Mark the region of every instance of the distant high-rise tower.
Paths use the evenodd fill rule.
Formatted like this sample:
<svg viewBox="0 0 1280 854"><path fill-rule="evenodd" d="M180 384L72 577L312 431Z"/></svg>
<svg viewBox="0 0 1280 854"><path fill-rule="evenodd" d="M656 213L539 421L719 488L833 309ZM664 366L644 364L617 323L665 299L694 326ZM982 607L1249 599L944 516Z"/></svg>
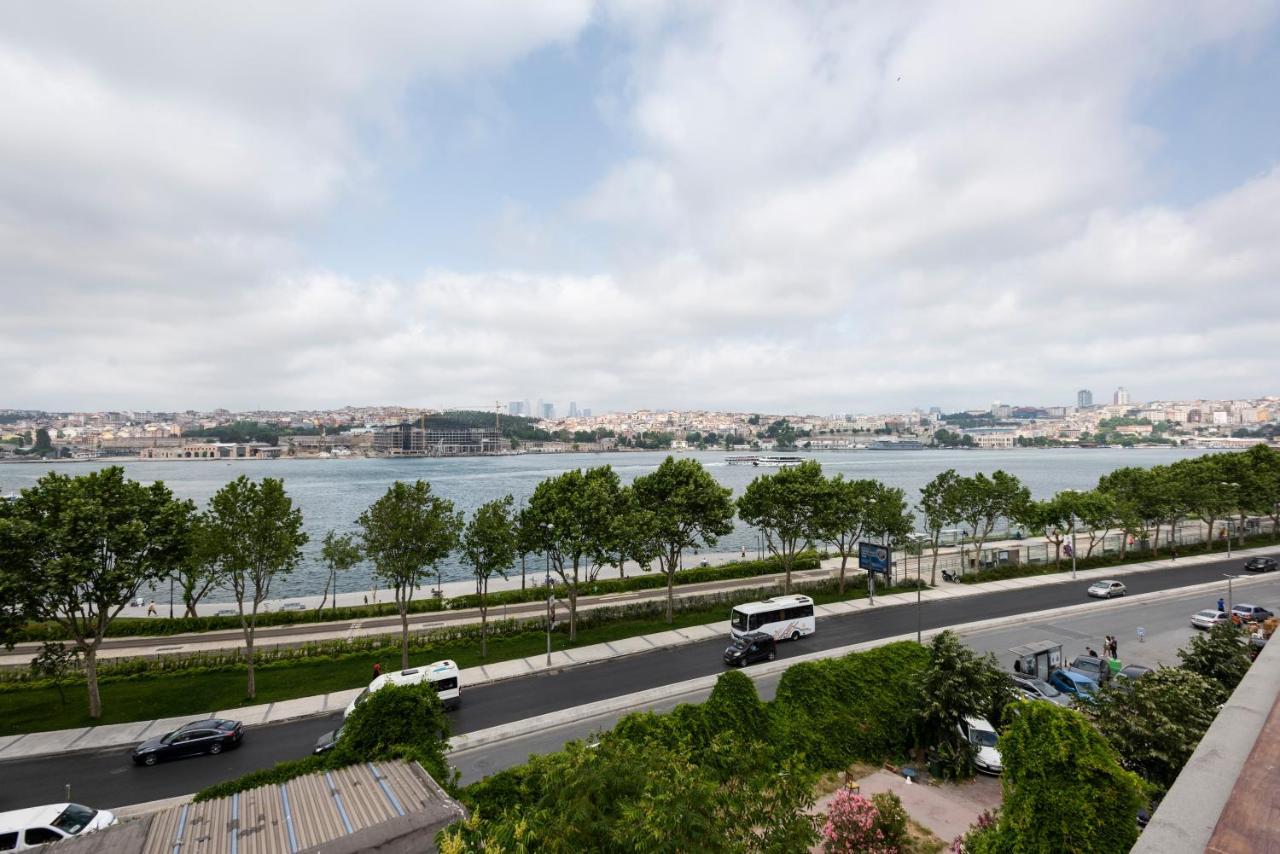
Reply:
<svg viewBox="0 0 1280 854"><path fill-rule="evenodd" d="M541 406L541 417L546 420L555 420L555 407L553 403L547 402L540 402Z"/></svg>
<svg viewBox="0 0 1280 854"><path fill-rule="evenodd" d="M508 405L509 413L510 416L520 416L524 414L524 404L520 401L510 401Z"/></svg>
<svg viewBox="0 0 1280 854"><path fill-rule="evenodd" d="M580 416L576 402L577 401L570 401L569 406L568 413L568 417L572 418Z"/></svg>
<svg viewBox="0 0 1280 854"><path fill-rule="evenodd" d="M1084 409L1090 408L1093 404L1093 396L1091 390L1085 389L1080 389L1077 394L1077 408Z"/></svg>
<svg viewBox="0 0 1280 854"><path fill-rule="evenodd" d="M1128 405L1130 402L1130 396L1127 390L1123 387L1118 387L1114 393L1113 398L1113 405Z"/></svg>

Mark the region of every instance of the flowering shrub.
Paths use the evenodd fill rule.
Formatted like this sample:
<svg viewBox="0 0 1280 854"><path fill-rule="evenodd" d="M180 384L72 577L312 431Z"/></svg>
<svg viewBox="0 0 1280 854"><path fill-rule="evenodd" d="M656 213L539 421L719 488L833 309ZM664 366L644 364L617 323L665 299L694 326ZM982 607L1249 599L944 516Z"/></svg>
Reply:
<svg viewBox="0 0 1280 854"><path fill-rule="evenodd" d="M847 854L895 854L900 850L898 846L889 842L880 826L879 811L871 799L856 793L849 789L841 789L835 796L828 810L828 817L822 832L825 852Z"/></svg>

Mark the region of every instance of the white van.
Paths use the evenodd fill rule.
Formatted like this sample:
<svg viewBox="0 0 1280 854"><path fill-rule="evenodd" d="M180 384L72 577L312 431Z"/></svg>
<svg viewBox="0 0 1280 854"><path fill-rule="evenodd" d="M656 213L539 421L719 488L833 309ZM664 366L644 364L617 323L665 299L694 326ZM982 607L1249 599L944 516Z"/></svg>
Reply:
<svg viewBox="0 0 1280 854"><path fill-rule="evenodd" d="M433 686L445 709L456 709L461 703L461 690L459 680L459 669L453 660L441 660L425 666L383 674L375 678L366 689L353 699L344 712L344 720L372 693L388 685L408 685L419 684L425 680Z"/></svg>
<svg viewBox="0 0 1280 854"><path fill-rule="evenodd" d="M0 813L0 852L26 850L104 828L116 823L117 819L111 812L99 810L73 803L61 803Z"/></svg>

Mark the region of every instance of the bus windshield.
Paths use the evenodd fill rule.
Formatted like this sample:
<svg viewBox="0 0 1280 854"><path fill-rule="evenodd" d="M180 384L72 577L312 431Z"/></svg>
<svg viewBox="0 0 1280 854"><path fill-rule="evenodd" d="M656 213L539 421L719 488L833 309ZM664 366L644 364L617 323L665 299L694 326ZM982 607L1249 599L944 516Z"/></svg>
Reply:
<svg viewBox="0 0 1280 854"><path fill-rule="evenodd" d="M748 618L746 614L736 609L731 612L731 624L733 628L742 631L747 629Z"/></svg>

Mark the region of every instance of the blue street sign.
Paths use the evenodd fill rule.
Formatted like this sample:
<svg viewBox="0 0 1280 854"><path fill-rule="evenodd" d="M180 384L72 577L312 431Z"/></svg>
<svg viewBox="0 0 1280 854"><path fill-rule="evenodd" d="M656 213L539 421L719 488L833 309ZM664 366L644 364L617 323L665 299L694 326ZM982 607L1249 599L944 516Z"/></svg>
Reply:
<svg viewBox="0 0 1280 854"><path fill-rule="evenodd" d="M858 542L858 564L859 568L867 571L888 574L890 570L890 553L887 547L880 544L864 542Z"/></svg>

